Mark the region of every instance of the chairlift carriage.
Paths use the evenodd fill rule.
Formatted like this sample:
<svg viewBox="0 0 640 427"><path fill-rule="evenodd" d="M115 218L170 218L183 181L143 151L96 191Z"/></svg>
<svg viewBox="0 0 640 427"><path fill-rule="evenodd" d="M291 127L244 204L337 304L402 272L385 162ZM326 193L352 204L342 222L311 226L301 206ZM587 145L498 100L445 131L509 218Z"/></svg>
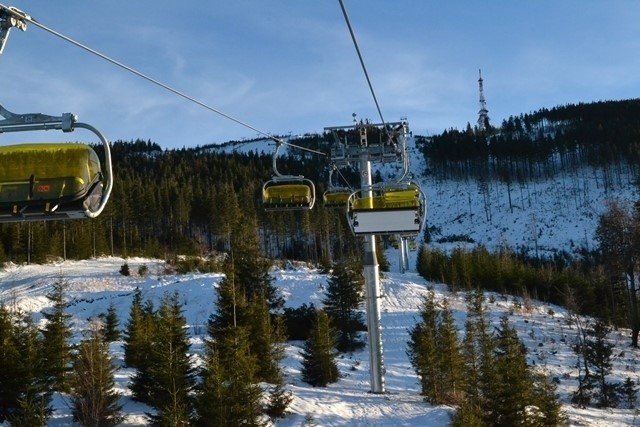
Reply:
<svg viewBox="0 0 640 427"><path fill-rule="evenodd" d="M346 208L351 192L346 189L338 188L333 188L325 191L323 195L323 205L328 208Z"/></svg>
<svg viewBox="0 0 640 427"><path fill-rule="evenodd" d="M39 114L13 114L0 105L0 115L6 119L0 121L0 133L49 130L53 129L71 133L76 128L87 129L96 135L104 147L104 168L102 168L97 154L90 146L82 143L37 143L0 146L0 223L66 219L95 218L102 212L109 198L113 183L109 143L102 133L89 124L78 122L76 116L70 113L66 113L58 117Z"/></svg>
<svg viewBox="0 0 640 427"><path fill-rule="evenodd" d="M331 150L331 161L338 165L358 163L363 167L362 161L384 163L399 162L401 167L400 175L391 182L368 185L364 184L362 189L348 195L346 207L349 226L355 235L388 235L415 236L422 230L426 215L426 197L416 182L409 180L409 160L406 150L406 139L409 132L406 119L393 123L381 123L375 124L364 121L356 122L354 116L354 125L347 126L324 128L333 134L334 140Z"/></svg>
<svg viewBox="0 0 640 427"><path fill-rule="evenodd" d="M354 235L363 235L367 234L412 236L418 234L422 229L426 215L426 197L416 182L408 182L403 184L396 184L389 186L375 186L369 191L360 190L353 193L348 199L347 220Z"/></svg>
<svg viewBox="0 0 640 427"><path fill-rule="evenodd" d="M353 191L347 187L341 187L333 185L333 173L338 170L334 164L329 171L328 188L323 194L323 206L329 208L342 208L346 209L348 200Z"/></svg>
<svg viewBox="0 0 640 427"><path fill-rule="evenodd" d="M315 186L312 181L303 176L289 175L284 175L279 172L277 168L277 160L278 152L283 142L276 140L276 148L273 155L273 167L274 175L271 180L264 183L262 191L263 208L268 211L307 210L312 209L316 200Z"/></svg>

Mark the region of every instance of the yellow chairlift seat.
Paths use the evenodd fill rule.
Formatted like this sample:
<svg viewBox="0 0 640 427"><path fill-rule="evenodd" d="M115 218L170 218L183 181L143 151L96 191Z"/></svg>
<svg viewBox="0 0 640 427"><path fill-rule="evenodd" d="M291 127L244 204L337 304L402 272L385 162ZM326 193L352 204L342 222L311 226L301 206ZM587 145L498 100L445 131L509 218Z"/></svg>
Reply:
<svg viewBox="0 0 640 427"><path fill-rule="evenodd" d="M388 188L376 188L372 191L372 195L362 197L359 192L354 192L350 197L348 203L347 217L352 231L355 235L370 234L391 235L396 234L409 236L418 234L423 227L426 210L426 201L423 193L417 184L411 184Z"/></svg>
<svg viewBox="0 0 640 427"><path fill-rule="evenodd" d="M312 209L316 198L315 186L312 181L302 176L288 175L284 175L279 172L277 168L277 159L279 150L285 143L281 139L273 138L276 142L276 148L273 153L272 164L274 175L271 180L264 183L262 191L262 196L263 208L268 211L272 211L279 210L283 211L290 210L308 210Z"/></svg>
<svg viewBox="0 0 640 427"><path fill-rule="evenodd" d="M270 181L264 184L262 196L263 205L266 210L288 210L311 209L314 201L313 188L302 181L298 183L282 183L274 181Z"/></svg>
<svg viewBox="0 0 640 427"><path fill-rule="evenodd" d="M388 210L397 209L418 208L420 204L419 197L419 193L417 189L402 190L395 189L383 191L383 194L369 197L354 198L352 205L353 211L372 210Z"/></svg>
<svg viewBox="0 0 640 427"><path fill-rule="evenodd" d="M0 217L0 221L7 220L7 215L14 216L30 212L51 213L55 212L95 210L100 203L102 192L102 176L100 162L94 150L87 145L78 143L39 144L0 146Z"/></svg>
<svg viewBox="0 0 640 427"><path fill-rule="evenodd" d="M323 195L323 205L328 208L346 208L351 192L346 190L327 190Z"/></svg>

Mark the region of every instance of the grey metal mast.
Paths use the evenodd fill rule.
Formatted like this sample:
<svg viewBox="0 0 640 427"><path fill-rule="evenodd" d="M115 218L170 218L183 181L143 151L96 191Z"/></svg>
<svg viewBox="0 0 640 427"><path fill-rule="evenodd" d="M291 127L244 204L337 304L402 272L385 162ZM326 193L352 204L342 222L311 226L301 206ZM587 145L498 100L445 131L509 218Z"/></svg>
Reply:
<svg viewBox="0 0 640 427"><path fill-rule="evenodd" d="M365 284L366 305L370 366L371 393L385 393L382 336L380 321L380 289L379 266L376 254L376 243L374 234L365 234L364 239L364 256L363 269ZM360 141L362 150L360 158L361 180L361 193L364 198L372 199L372 188L371 165L367 148L367 141L366 126L360 126Z"/></svg>
<svg viewBox="0 0 640 427"><path fill-rule="evenodd" d="M424 224L426 205L424 194L415 183L405 181L409 170L405 142L409 127L406 119L391 123L371 123L367 120L357 120L353 113L354 123L349 126L325 127L325 131L333 133L334 143L331 148L331 164L338 167L358 164L360 172L360 189L352 193L345 205L348 223L354 235L363 237L363 273L364 279L370 367L370 385L372 393L385 393L383 349L380 308L381 298L381 285L378 260L376 254L376 235L400 235L403 242L407 236L418 235ZM390 183L373 183L372 170L372 162L390 163L402 160L402 173L400 178ZM386 191L400 197L409 195L408 204L390 207L384 204Z"/></svg>

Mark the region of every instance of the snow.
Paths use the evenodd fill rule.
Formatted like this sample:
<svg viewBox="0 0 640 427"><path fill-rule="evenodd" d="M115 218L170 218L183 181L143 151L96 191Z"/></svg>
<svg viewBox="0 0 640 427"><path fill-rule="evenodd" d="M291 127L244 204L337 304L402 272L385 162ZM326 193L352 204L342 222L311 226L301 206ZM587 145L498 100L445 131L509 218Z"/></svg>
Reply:
<svg viewBox="0 0 640 427"><path fill-rule="evenodd" d="M400 274L398 252L390 247L386 253L392 269L382 277L381 319L385 370L385 394L370 394L368 348L339 358L341 380L324 388L314 388L300 381L301 342L289 342L284 363L286 386L294 395L289 415L276 424L283 427L304 425L307 418L320 426L446 426L455 409L447 406L432 406L422 400L417 376L410 365L406 352L408 332L415 324L421 302L429 287L434 289L437 299L447 298L461 331L466 317L464 293L451 294L443 284L427 282L415 272L416 252L410 252L409 271ZM456 235L466 235L491 249L501 245L537 247L543 254L559 250L573 251L579 247L594 248L594 232L599 215L613 199L632 201L638 197L629 177L623 176L619 182L605 188L598 170L581 170L555 180L531 183L528 188L512 187L513 212L509 207L506 184L491 183L489 194L491 216L486 215L485 200L474 182L437 182L431 178L420 178L429 203L428 224L441 230L433 239ZM144 299L151 298L157 305L164 294L178 291L182 297L194 354L201 352L208 317L215 309L215 288L222 278L221 274L176 274L167 269L163 261L139 258L106 257L81 261L67 261L41 265L7 265L0 270L0 302L31 312L37 322L42 320L42 312L50 303L46 297L55 281L64 280L68 285L69 312L73 320L74 342L78 342L92 319L106 312L111 302L117 310L121 326L126 323L134 289L140 287ZM488 293L487 302L492 322L497 325L500 317L506 312L529 351L529 362L559 380L558 391L572 426L635 426L639 414L637 409L611 409L579 408L569 404L569 396L576 386L576 359L571 347L577 333L565 309L535 301ZM298 307L305 303L320 307L328 277L310 266L291 263L271 271L275 283L285 297L287 307ZM622 381L628 377L639 383L638 350L629 346L629 330L622 329L611 332L610 341L615 344L612 379ZM131 400L127 384L132 371L122 367L123 353L122 342L115 342L110 348L119 368L116 380L126 415L125 426L147 425L145 415L151 408ZM54 398L55 411L49 426L68 426L72 422L68 396L56 394ZM415 162L412 169L416 178L427 167L423 162ZM126 261L132 276L123 276L118 272ZM433 246L445 249L466 244L456 242ZM136 273L142 264L149 269L143 278Z"/></svg>
<svg viewBox="0 0 640 427"><path fill-rule="evenodd" d="M324 388L314 388L300 381L301 342L288 343L284 365L287 388L294 396L288 417L278 422L278 426L301 426L309 416L318 426L444 426L455 408L426 404L420 395L419 383L406 354L407 331L415 324L422 299L431 285L438 299L447 298L461 330L465 319L464 293L450 294L444 285L428 283L414 272L392 272L382 274L381 320L383 335L386 394L370 394L368 348L339 358L341 380ZM139 286L145 299L150 298L157 303L166 292L180 291L193 344L192 350L198 353L206 333L205 324L210 313L214 310L215 288L222 276L218 274L191 274L179 275L166 273L164 262L150 259L109 257L82 261L69 261L45 265L11 265L0 271L0 300L34 313L36 320L49 303L45 297L56 280L64 280L68 285L69 312L73 317L74 342L78 342L91 319L105 312L111 302L117 308L121 325L126 322L134 289ZM511 313L510 320L529 349L530 362L547 371L552 376L560 378L559 392L572 425L607 426L633 425L637 415L635 410L621 409L580 409L569 404L568 396L575 387L576 381L575 357L570 347L577 332L568 321L568 315L563 308L495 294L487 294L487 302L492 321L497 324L501 314ZM304 303L320 306L328 276L309 266L298 265L287 269L277 269L272 272L275 282L287 299L287 306L297 307ZM126 416L125 427L146 425L145 412L151 411L149 407L131 400L127 385L132 370L122 368L122 342L112 343L112 353L119 367L116 378L117 388L124 395L122 399ZM613 378L623 380L628 376L638 382L638 350L629 347L628 331L620 330L611 334L611 340L616 345ZM56 393L54 401L55 411L49 426L64 426L72 424L68 397ZM131 276L122 276L118 270L125 261L130 265ZM144 278L136 274L139 265L146 265L150 271ZM388 253L395 269L397 254Z"/></svg>

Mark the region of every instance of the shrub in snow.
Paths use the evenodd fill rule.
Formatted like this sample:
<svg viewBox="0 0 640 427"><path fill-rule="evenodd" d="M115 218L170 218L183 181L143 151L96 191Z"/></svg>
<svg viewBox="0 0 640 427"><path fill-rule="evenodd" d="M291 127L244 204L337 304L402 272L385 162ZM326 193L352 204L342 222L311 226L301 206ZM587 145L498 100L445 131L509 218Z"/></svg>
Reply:
<svg viewBox="0 0 640 427"><path fill-rule="evenodd" d="M119 273L125 276L129 276L130 274L130 270L128 264L125 262L121 267Z"/></svg>

